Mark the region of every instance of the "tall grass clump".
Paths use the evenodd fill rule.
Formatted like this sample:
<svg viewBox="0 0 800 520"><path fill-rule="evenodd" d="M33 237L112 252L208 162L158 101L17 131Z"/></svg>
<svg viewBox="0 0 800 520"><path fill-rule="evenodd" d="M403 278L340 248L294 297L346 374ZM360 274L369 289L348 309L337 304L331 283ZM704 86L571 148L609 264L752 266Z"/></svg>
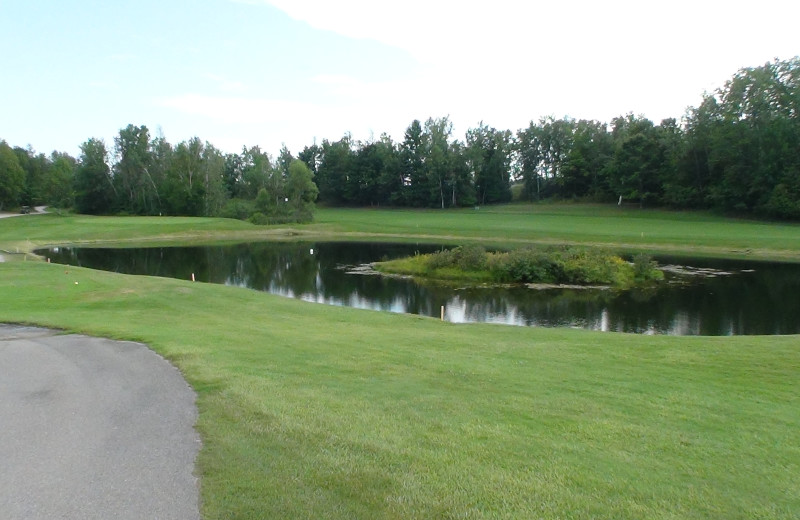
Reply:
<svg viewBox="0 0 800 520"><path fill-rule="evenodd" d="M427 255L426 265L429 270L434 270L443 268L456 267L465 271L480 271L486 268L488 260L488 256L487 252L482 246L464 246Z"/></svg>
<svg viewBox="0 0 800 520"><path fill-rule="evenodd" d="M657 268L657 263L649 254L641 253L634 256L633 260L634 280L637 282L642 282L659 281L663 280L664 276L663 272Z"/></svg>

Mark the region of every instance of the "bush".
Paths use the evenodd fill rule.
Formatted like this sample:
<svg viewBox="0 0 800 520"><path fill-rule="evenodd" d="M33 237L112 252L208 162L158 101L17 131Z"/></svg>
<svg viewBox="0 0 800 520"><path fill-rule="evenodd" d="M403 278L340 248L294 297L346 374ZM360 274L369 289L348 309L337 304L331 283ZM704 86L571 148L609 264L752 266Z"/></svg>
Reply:
<svg viewBox="0 0 800 520"><path fill-rule="evenodd" d="M634 256L633 261L633 277L636 282L661 281L664 276L662 271L657 268L657 263L647 254L642 253Z"/></svg>
<svg viewBox="0 0 800 520"><path fill-rule="evenodd" d="M268 216L269 224L275 225L276 224L303 223L294 216L284 214L280 215L272 215Z"/></svg>
<svg viewBox="0 0 800 520"><path fill-rule="evenodd" d="M617 286L630 286L634 280L633 268L621 258L606 251L591 249L569 248L528 248L490 255L487 267L496 281L510 283L543 283L584 285L591 284L605 284ZM648 263L646 272L651 278L661 273Z"/></svg>
<svg viewBox="0 0 800 520"><path fill-rule="evenodd" d="M220 216L224 218L229 218L241 220L247 220L255 211L254 201L241 199L229 199L220 211Z"/></svg>
<svg viewBox="0 0 800 520"><path fill-rule="evenodd" d="M313 214L310 210L306 209L298 209L292 212L293 216L292 216L290 221L303 224L311 223L313 220Z"/></svg>
<svg viewBox="0 0 800 520"><path fill-rule="evenodd" d="M431 254L427 256L426 266L428 270L432 271L443 268L451 267L455 265L455 255L454 250L443 250Z"/></svg>
<svg viewBox="0 0 800 520"><path fill-rule="evenodd" d="M601 250L577 249L565 250L561 255L562 261L563 283L629 285L632 273L630 266L620 257Z"/></svg>
<svg viewBox="0 0 800 520"><path fill-rule="evenodd" d="M457 248L456 251L456 261L458 267L464 270L482 270L486 267L487 259L487 251L481 246L470 245Z"/></svg>
<svg viewBox="0 0 800 520"><path fill-rule="evenodd" d="M246 220L255 225L267 225L271 224L270 218L266 215L260 212L255 212Z"/></svg>
<svg viewBox="0 0 800 520"><path fill-rule="evenodd" d="M255 225L276 225L294 223L298 222L295 217L287 215L266 215L261 212L255 212L246 220Z"/></svg>
<svg viewBox="0 0 800 520"><path fill-rule="evenodd" d="M464 246L449 250L443 250L424 257L424 269L429 275L443 278L484 279L488 276L492 280L503 283L540 283L590 285L598 284L626 287L634 283L663 279L663 273L657 269L656 263L646 255L637 255L632 265L616 255L598 249L566 248L533 248L514 250L510 252L488 253L481 246Z"/></svg>
<svg viewBox="0 0 800 520"><path fill-rule="evenodd" d="M522 249L496 255L490 265L494 278L502 282L526 283L555 282L555 276L558 270L548 255L533 249Z"/></svg>
<svg viewBox="0 0 800 520"><path fill-rule="evenodd" d="M469 246L464 246L449 250L443 250L429 255L427 262L428 269L432 271L434 270L448 268L457 268L463 271L480 271L485 269L487 265L487 252L483 247L471 245Z"/></svg>
<svg viewBox="0 0 800 520"><path fill-rule="evenodd" d="M785 219L796 219L800 218L800 198L785 184L782 183L775 186L769 199L763 209L768 216Z"/></svg>

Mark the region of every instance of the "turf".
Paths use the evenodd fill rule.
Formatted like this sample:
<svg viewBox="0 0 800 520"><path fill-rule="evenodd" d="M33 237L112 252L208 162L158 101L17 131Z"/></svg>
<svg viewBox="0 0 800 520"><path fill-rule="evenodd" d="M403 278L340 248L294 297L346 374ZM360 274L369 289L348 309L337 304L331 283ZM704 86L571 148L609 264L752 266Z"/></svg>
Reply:
<svg viewBox="0 0 800 520"><path fill-rule="evenodd" d="M199 458L204 518L793 518L800 509L800 404L796 391L800 362L797 337L677 338L481 325L455 325L424 318L318 305L242 289L147 277L134 277L32 262L0 264L1 321L34 323L92 334L143 341L175 363L197 392L203 447Z"/></svg>
<svg viewBox="0 0 800 520"><path fill-rule="evenodd" d="M484 244L498 243L512 246L536 242L598 245L624 251L642 251L723 257L747 257L800 261L800 226L796 224L730 219L702 212L682 212L626 208L594 204L515 204L454 211L426 210L336 209L320 210L317 216L318 225L341 231L432 238L449 238L459 242L470 240Z"/></svg>
<svg viewBox="0 0 800 520"><path fill-rule="evenodd" d="M800 517L800 399L796 390L800 374L800 339L796 336L712 338L643 336L573 330L450 324L427 318L318 305L243 289L149 277L135 277L29 261L0 263L0 322L32 323L95 335L143 341L175 363L197 392L202 449L198 461L204 518L502 518L583 519L670 518L783 519ZM0 221L0 249L84 240L213 240L270 233L241 223L208 219L131 219L37 216ZM440 236L477 237L489 234L502 238L503 223L519 211L531 226L539 208L507 206L478 224L456 218L448 231L450 213L343 210L320 211L319 224L290 231L386 237L428 222ZM797 252L797 226L725 221L710 216L678 214L671 227L722 229L727 235L712 243L698 239L696 247L727 248L765 226L776 230L761 242L763 250ZM540 236L510 223L507 235L511 240L551 240L579 222L586 208L558 208L564 221ZM600 215L572 235L625 237L632 232ZM656 211L646 221L660 221Z"/></svg>
<svg viewBox="0 0 800 520"><path fill-rule="evenodd" d="M284 227L256 226L235 220L180 217L107 217L42 215L0 220L0 249L27 251L41 245L70 243L93 245L115 242L120 245L258 240L290 240L300 237L342 240L376 240L433 241L458 245L466 242L515 247L537 243L598 245L620 252L642 251L680 255L751 258L800 262L800 224L728 219L707 213L619 208L613 205L547 204L513 204L460 210L319 209L314 224Z"/></svg>

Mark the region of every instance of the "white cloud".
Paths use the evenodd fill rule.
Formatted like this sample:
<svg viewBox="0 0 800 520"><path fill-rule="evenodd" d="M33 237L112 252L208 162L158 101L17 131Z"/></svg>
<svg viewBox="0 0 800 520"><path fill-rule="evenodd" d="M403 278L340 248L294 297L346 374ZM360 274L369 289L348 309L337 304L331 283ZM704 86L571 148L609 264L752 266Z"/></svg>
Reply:
<svg viewBox="0 0 800 520"><path fill-rule="evenodd" d="M335 74L336 75L328 74L320 74L312 78L312 81L320 84L347 87L356 87L364 84L363 82L350 76Z"/></svg>
<svg viewBox="0 0 800 520"><path fill-rule="evenodd" d="M674 1L666 4L626 0L599 1L521 2L517 0L495 0L481 3L446 0L408 0L401 2L354 0L325 1L305 0L231 0L239 3L271 5L314 28L357 39L371 40L407 51L420 64L412 73L399 70L395 80L370 80L369 63L361 73L319 75L307 78L315 87L302 102L263 97L188 95L162 100L163 106L237 127L237 133L255 132L264 138L280 139L294 150L321 138L335 140L348 131L357 139L368 139L386 131L399 141L411 120L447 116L454 122L455 137L461 138L466 130L482 121L498 128L516 130L545 115L578 117L606 121L628 112L643 114L657 122L666 117L681 118L687 106L699 104L703 91L718 87L740 67L760 64L775 57L788 58L796 50L790 12L800 14L798 6L763 0L757 13L741 0ZM771 5L785 15L776 20Z"/></svg>
<svg viewBox="0 0 800 520"><path fill-rule="evenodd" d="M763 0L756 11L749 2L738 0L674 0L666 4L626 0L576 0L555 2L504 0L469 2L446 0L406 0L402 2L375 2L371 0L342 0L335 2L312 0L263 0L309 25L353 38L370 39L405 50L428 68L428 74L413 91L440 102L441 109L470 112L473 106L477 117L490 119L495 115L537 108L537 114L569 114L578 117L609 118L629 111L640 112L656 119L669 116L680 117L687 105L698 103L703 92L719 86L742 66L758 65L775 57L787 58L797 51L793 21L800 13L800 4L790 5L779 0Z"/></svg>
<svg viewBox="0 0 800 520"><path fill-rule="evenodd" d="M721 86L739 67L760 65L774 58L788 59L798 53L796 22L800 17L800 2L761 0L756 4L739 0L673 0L669 2L644 2L640 0L492 0L484 3L447 0L325 0L231 0L211 6L222 22L207 32L197 25L202 8L182 12L187 20L169 32L146 10L116 6L103 11L72 8L73 19L93 22L68 42L56 32L13 26L0 34L2 41L17 42L20 52L8 57L20 71L32 63L48 63L15 81L0 84L4 98L18 100L6 108L0 126L9 142L30 143L41 149L74 149L90 135L113 133L130 122L164 127L173 142L197 135L233 152L250 143L275 152L283 141L295 151L316 139L337 139L349 131L358 140L388 132L398 141L411 120L450 116L456 138L481 121L498 128L516 130L546 114L607 120L629 111L652 118L680 117L688 105L698 105L703 91ZM319 45L329 45L353 55L320 58ZM32 2L16 2L18 9L33 22L39 19ZM73 125L59 129L48 122L56 112ZM108 26L126 38L115 43L108 40ZM47 90L56 77L64 88ZM73 60L52 60L67 51ZM375 56L380 63L367 62L361 56ZM343 44L338 36L360 40ZM332 68L340 57L343 69ZM386 52L386 45L401 50Z"/></svg>
<svg viewBox="0 0 800 520"><path fill-rule="evenodd" d="M267 151L275 154L283 142L295 153L315 141L320 142L324 139L335 140L351 131L356 139L365 139L369 137L367 127L376 114L370 112L364 104L355 102L330 105L318 103L254 97L230 96L216 96L191 93L154 100L155 105L173 111L175 124L170 126L180 140L197 134L227 152L239 152L242 146L257 144Z"/></svg>
<svg viewBox="0 0 800 520"><path fill-rule="evenodd" d="M205 77L215 83L219 90L226 92L236 93L246 91L247 89L246 85L242 82L228 79L219 75L211 74L205 74Z"/></svg>
<svg viewBox="0 0 800 520"><path fill-rule="evenodd" d="M162 98L155 101L156 105L177 110L186 114L205 117L228 124L235 123L284 122L293 120L300 114L318 111L319 107L312 104L272 99L225 96L215 96L192 93L182 95Z"/></svg>

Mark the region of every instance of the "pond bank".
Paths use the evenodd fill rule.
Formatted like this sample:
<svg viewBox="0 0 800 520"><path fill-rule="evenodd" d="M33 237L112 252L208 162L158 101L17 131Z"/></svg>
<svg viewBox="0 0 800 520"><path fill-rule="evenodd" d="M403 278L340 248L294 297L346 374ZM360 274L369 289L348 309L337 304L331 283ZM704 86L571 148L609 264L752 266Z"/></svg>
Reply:
<svg viewBox="0 0 800 520"><path fill-rule="evenodd" d="M204 441L199 458L203 514L209 518L408 518L487 516L502 519L538 517L599 516L623 519L673 517L788 518L797 510L799 453L784 447L800 444L800 419L794 399L800 355L797 336L701 338L598 334L577 330L451 324L415 316L324 306L221 285L71 268L37 262L0 264L0 321L39 323L89 334L144 342L176 364L198 394L198 429Z"/></svg>
<svg viewBox="0 0 800 520"><path fill-rule="evenodd" d="M316 303L440 317L443 305L446 320L459 323L485 322L538 327L578 327L592 330L687 335L788 334L800 332L800 303L795 296L800 290L800 265L693 259L692 268L668 273L666 283L626 290L582 286L578 288L556 284L534 285L535 290L523 284L475 284L456 282L416 281L406 276L374 276L365 266L385 257L400 258L419 252L423 254L437 250L436 245L338 242L257 242L225 246L116 249L66 248L41 253L55 262L125 273L191 280L249 288ZM675 258L666 258L667 262L675 265Z"/></svg>
<svg viewBox="0 0 800 520"><path fill-rule="evenodd" d="M495 247L523 247L533 245L561 244L611 248L629 255L638 252L662 255L769 260L800 263L800 225L736 220L689 212L638 211L634 213L611 213L593 205L591 219L582 205L511 205L489 208L478 215L465 211L414 211L355 209L318 209L315 224L278 228L253 226L241 221L213 218L167 217L97 217L78 215L41 215L26 219L1 219L0 224L0 248L11 250L17 247L26 252L49 245L122 246L171 244L179 245L225 243L260 240L323 240L428 242L449 245L481 243Z"/></svg>

